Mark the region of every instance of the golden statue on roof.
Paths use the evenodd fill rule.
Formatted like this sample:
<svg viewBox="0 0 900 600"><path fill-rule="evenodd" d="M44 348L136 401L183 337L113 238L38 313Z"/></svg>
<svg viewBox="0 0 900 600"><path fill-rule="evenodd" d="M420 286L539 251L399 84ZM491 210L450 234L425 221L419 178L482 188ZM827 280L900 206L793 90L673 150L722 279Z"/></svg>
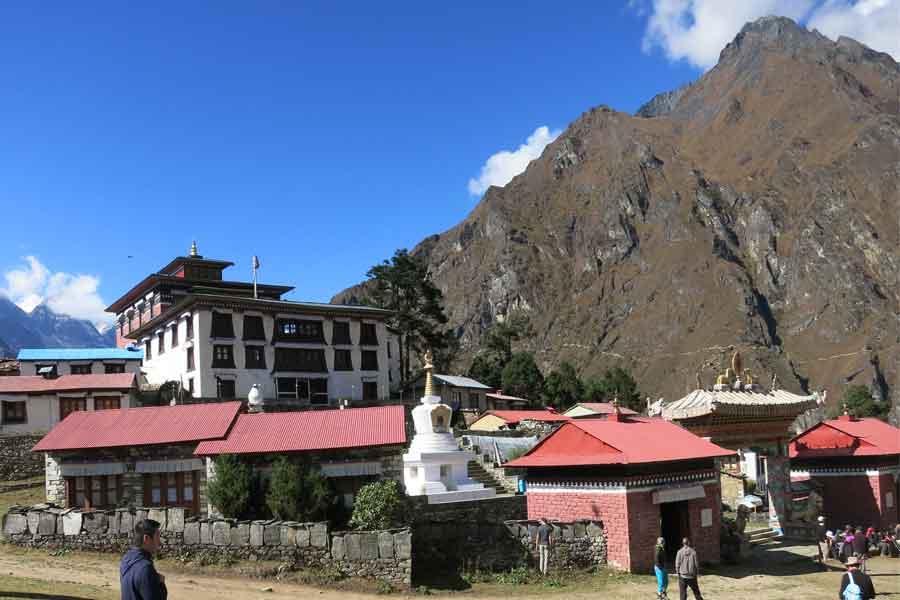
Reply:
<svg viewBox="0 0 900 600"><path fill-rule="evenodd" d="M732 369L731 369L737 378L743 373L743 366L742 359L740 355L739 351L735 351L731 361Z"/></svg>

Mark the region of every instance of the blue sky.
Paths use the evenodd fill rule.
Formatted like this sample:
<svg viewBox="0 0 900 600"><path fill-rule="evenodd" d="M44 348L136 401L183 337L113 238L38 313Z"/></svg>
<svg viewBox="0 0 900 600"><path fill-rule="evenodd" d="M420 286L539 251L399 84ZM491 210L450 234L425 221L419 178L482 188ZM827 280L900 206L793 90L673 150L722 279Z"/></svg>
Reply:
<svg viewBox="0 0 900 600"><path fill-rule="evenodd" d="M204 256L234 260L231 278L247 279L251 255L260 255L262 281L295 285L291 300L322 300L360 280L371 265L457 223L476 205L482 168L494 153L516 150L532 136L533 153L582 112L601 103L629 112L657 93L696 79L709 64L710 48L733 37L747 15L704 23L703 1L649 0L642 2L541 2L489 3L374 2L6 3L0 10L0 131L0 206L3 216L0 288L21 305L52 298L59 309L99 321L99 308L197 241ZM817 3L800 0L790 9L805 16ZM768 0L759 0L756 10L771 13ZM715 39L695 39L710 30Z"/></svg>

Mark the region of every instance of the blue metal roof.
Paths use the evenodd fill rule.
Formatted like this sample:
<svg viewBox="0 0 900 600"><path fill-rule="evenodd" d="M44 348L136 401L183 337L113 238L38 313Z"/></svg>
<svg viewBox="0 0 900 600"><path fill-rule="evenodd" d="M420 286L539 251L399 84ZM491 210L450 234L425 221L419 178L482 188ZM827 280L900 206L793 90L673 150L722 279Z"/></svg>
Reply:
<svg viewBox="0 0 900 600"><path fill-rule="evenodd" d="M20 361L49 361L72 360L139 360L143 358L143 349L115 348L27 348L19 351L17 358Z"/></svg>

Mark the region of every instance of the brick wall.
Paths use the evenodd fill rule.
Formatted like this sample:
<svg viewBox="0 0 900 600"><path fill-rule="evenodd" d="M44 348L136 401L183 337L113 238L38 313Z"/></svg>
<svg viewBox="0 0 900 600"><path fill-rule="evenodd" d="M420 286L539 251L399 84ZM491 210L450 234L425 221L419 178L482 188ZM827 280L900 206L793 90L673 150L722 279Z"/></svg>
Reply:
<svg viewBox="0 0 900 600"><path fill-rule="evenodd" d="M629 556L629 526L625 492L607 493L546 492L530 489L527 495L528 519L543 518L567 522L577 520L585 520L602 521L606 531L607 563L628 571L631 567Z"/></svg>
<svg viewBox="0 0 900 600"><path fill-rule="evenodd" d="M887 528L894 526L899 522L897 505L896 486L894 476L890 474L883 474L876 476L869 476L869 482L880 511L880 520L871 524L876 527ZM892 507L887 507L888 499L890 494Z"/></svg>
<svg viewBox="0 0 900 600"><path fill-rule="evenodd" d="M835 529L842 528L847 524L868 526L881 522L881 517L878 500L870 478L863 473L856 475L818 477L813 472L811 479L822 484L823 506L827 527Z"/></svg>
<svg viewBox="0 0 900 600"><path fill-rule="evenodd" d="M706 494L704 498L689 501L690 526L692 541L701 562L706 563L720 563L721 507L721 500L719 487L715 485L705 485L704 489ZM706 527L702 527L701 518L703 509L709 509L711 513L711 524Z"/></svg>

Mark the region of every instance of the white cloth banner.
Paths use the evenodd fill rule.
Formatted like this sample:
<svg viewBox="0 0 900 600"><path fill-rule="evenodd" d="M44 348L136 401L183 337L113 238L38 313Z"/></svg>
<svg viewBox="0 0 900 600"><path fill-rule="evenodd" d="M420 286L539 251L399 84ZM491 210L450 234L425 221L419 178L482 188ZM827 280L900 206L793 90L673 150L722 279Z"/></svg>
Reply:
<svg viewBox="0 0 900 600"><path fill-rule="evenodd" d="M652 493L652 500L654 504L683 501L688 500L701 498L705 498L705 491L703 485L694 485L690 486L686 486L660 489Z"/></svg>
<svg viewBox="0 0 900 600"><path fill-rule="evenodd" d="M155 473L178 472L201 470L205 470L205 465L203 459L182 459L184 460L154 461L138 461L135 467L135 471L139 473Z"/></svg>
<svg viewBox="0 0 900 600"><path fill-rule="evenodd" d="M125 464L120 462L114 463L109 462L105 463L63 463L60 467L60 476L67 477L99 476L102 475L116 475L125 473Z"/></svg>

